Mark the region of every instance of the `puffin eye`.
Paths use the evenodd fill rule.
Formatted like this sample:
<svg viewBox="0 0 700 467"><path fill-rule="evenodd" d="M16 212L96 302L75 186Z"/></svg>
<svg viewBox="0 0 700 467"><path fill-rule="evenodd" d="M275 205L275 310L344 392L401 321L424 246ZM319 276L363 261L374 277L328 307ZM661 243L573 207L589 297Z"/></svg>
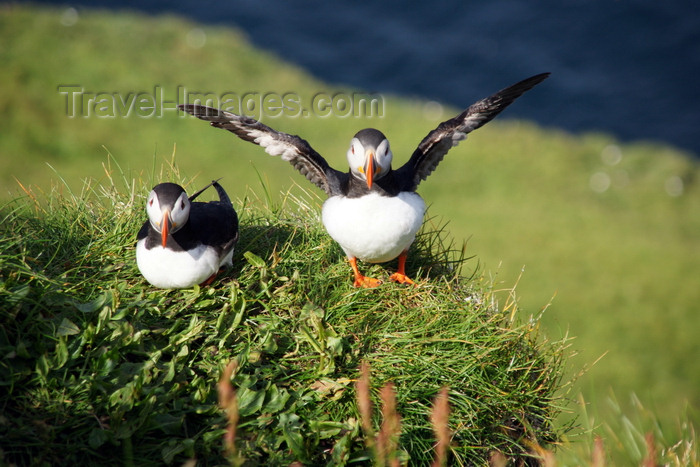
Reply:
<svg viewBox="0 0 700 467"><path fill-rule="evenodd" d="M181 209L184 210L185 208L185 203L183 199L181 202Z"/></svg>
<svg viewBox="0 0 700 467"><path fill-rule="evenodd" d="M380 145L381 151L380 151L382 155L386 156L389 152L389 148L388 141L386 144L382 144Z"/></svg>
<svg viewBox="0 0 700 467"><path fill-rule="evenodd" d="M351 146L351 150L352 154L355 154L354 144L352 145Z"/></svg>
<svg viewBox="0 0 700 467"><path fill-rule="evenodd" d="M153 205L153 201L155 200L151 199L150 199L148 203L150 207L151 206Z"/></svg>

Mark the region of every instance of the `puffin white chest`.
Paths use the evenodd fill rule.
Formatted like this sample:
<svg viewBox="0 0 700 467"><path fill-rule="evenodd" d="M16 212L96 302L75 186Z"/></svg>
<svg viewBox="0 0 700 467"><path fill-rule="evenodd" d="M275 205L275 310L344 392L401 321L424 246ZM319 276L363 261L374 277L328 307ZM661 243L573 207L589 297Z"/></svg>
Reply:
<svg viewBox="0 0 700 467"><path fill-rule="evenodd" d="M329 234L343 249L347 255L364 261L378 263L392 260L410 246L422 224L426 204L416 192L403 192L395 196L382 196L374 192L358 198L350 198L338 196L330 197L324 204L322 210L322 221Z"/></svg>
<svg viewBox="0 0 700 467"><path fill-rule="evenodd" d="M146 241L144 239L137 242L136 254L137 264L139 269L148 282L157 287L166 289L175 288L186 288L204 282L224 265L231 265L232 251L223 258L219 258L216 252L213 248L202 245L188 251L175 251L159 245L148 250L145 245Z"/></svg>

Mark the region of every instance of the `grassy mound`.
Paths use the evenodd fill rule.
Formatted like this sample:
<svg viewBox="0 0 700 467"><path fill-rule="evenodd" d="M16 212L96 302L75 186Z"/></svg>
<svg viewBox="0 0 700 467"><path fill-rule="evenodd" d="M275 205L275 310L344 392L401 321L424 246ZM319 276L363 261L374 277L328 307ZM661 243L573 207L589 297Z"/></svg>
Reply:
<svg viewBox="0 0 700 467"><path fill-rule="evenodd" d="M379 407L379 387L393 381L401 423L398 458L421 466L433 459L435 438L430 420L431 403L442 387L449 388L451 443L449 457L456 464L483 464L494 451L531 463L533 447L555 443L559 435L552 425L559 406L565 343L542 340L536 319L521 320L513 300L497 301L488 283L476 277L464 280L459 274L464 258L428 220L411 252L407 269L419 284L416 288L387 284L375 290L355 290L351 285L351 274L339 247L325 234L319 221L317 197L288 195L277 205L252 197L236 203L241 220L241 237L234 259L234 267L209 287L172 291L155 290L140 277L134 259L135 234L145 218L143 204L149 186L120 190L112 186L87 186L81 194L52 192L41 199L26 197L1 206L0 249L0 338L3 417L0 426L4 462L26 465L42 463L120 465L197 462L204 466L225 462L221 441L226 429L226 415L218 408L216 384L225 366L233 360L238 365L230 381L237 392L238 424L236 438L239 459L249 464L287 465L291 462L340 465L369 457L356 402L355 382L361 361L370 363L372 402ZM362 266L374 276L385 277L395 265ZM374 428L378 428L381 418L375 409ZM202 183L183 184L190 192Z"/></svg>
<svg viewBox="0 0 700 467"><path fill-rule="evenodd" d="M508 110L450 152L436 172L419 187L434 216L448 220L450 233L459 242L469 238L469 255L476 255L484 271L508 286L518 281L519 305L530 313L556 297L541 320L549 336L573 335L577 355L571 358L572 375L591 367L577 385L599 420L611 413L605 402L611 390L618 394L623 411L634 408L633 392L659 416L665 427L674 426L685 407L700 408L700 360L687 357L698 354L700 288L695 278L700 275L700 182L700 165L696 159L665 146L644 143L624 144L607 134L574 135L513 120ZM174 103L184 91L222 93L296 93L307 106L317 94L353 93L334 84L320 82L301 69L251 45L237 29L211 27L166 15L151 16L120 11L80 9L76 22L69 9L6 2L0 10L0 107L4 119L0 138L0 203L17 195L19 182L35 191L51 186L58 172L71 187L80 187L84 178L105 179L101 165L107 148L136 179L169 159L175 145L181 169L206 181L224 174L230 195L241 198L260 172L269 183L275 199L295 181L307 187L305 179L280 159L267 156L260 148L175 111ZM346 167L345 153L351 136L363 127L376 127L389 137L397 163L405 161L425 134L459 111L416 99L385 95L382 117L265 116L264 121L275 129L301 135L335 167ZM163 98L153 119L132 111L110 118L97 116L96 98L114 97L121 107L142 92ZM564 77L554 76L514 104L524 113ZM83 89L81 115L70 118L62 86L78 85ZM187 40L193 34L207 37L203 45ZM499 82L488 93L512 83ZM474 89L474 101L486 94Z"/></svg>

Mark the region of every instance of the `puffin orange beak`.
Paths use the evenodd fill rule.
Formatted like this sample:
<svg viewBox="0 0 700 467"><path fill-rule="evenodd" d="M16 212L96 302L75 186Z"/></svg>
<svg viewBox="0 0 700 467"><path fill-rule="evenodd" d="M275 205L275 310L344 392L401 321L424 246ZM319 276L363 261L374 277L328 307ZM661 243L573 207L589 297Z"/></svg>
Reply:
<svg viewBox="0 0 700 467"><path fill-rule="evenodd" d="M164 212L161 224L162 246L166 248L167 242L167 238L169 234L170 226L169 210Z"/></svg>
<svg viewBox="0 0 700 467"><path fill-rule="evenodd" d="M374 167L374 154L370 149L366 155L368 160L367 165L365 172L367 184L368 188L371 189L373 181L373 177L375 172Z"/></svg>

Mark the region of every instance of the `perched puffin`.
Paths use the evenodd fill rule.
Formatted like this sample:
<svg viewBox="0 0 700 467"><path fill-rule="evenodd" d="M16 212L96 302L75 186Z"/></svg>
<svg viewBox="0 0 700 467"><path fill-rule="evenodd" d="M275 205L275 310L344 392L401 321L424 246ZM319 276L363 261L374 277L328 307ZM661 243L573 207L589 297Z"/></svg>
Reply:
<svg viewBox="0 0 700 467"><path fill-rule="evenodd" d="M475 103L457 116L442 123L422 140L408 161L397 169L392 169L392 154L389 142L382 132L372 128L360 130L352 139L347 154L350 172L342 172L335 169L302 138L277 131L251 118L192 103L179 105L180 109L210 123L215 127L229 130L242 139L260 145L269 154L286 160L328 195L322 209L322 221L328 233L345 251L354 273L354 286L359 287L376 287L383 281L361 275L357 265L357 259L373 263L386 262L398 257L398 270L388 278L397 283L415 283L405 274L405 264L408 250L422 224L426 204L416 192L419 183L432 173L448 151L466 137L468 133L486 124L521 95L548 77L550 73L542 73L519 82Z"/></svg>
<svg viewBox="0 0 700 467"><path fill-rule="evenodd" d="M155 186L148 196L146 207L148 219L137 234L136 260L139 270L149 283L157 287L166 289L191 287L196 284L207 285L213 281L220 268L232 265L232 257L235 244L238 239L238 217L226 192L215 180L188 198L184 188L174 183L162 183ZM221 200L208 202L192 202L196 197L213 184Z"/></svg>

